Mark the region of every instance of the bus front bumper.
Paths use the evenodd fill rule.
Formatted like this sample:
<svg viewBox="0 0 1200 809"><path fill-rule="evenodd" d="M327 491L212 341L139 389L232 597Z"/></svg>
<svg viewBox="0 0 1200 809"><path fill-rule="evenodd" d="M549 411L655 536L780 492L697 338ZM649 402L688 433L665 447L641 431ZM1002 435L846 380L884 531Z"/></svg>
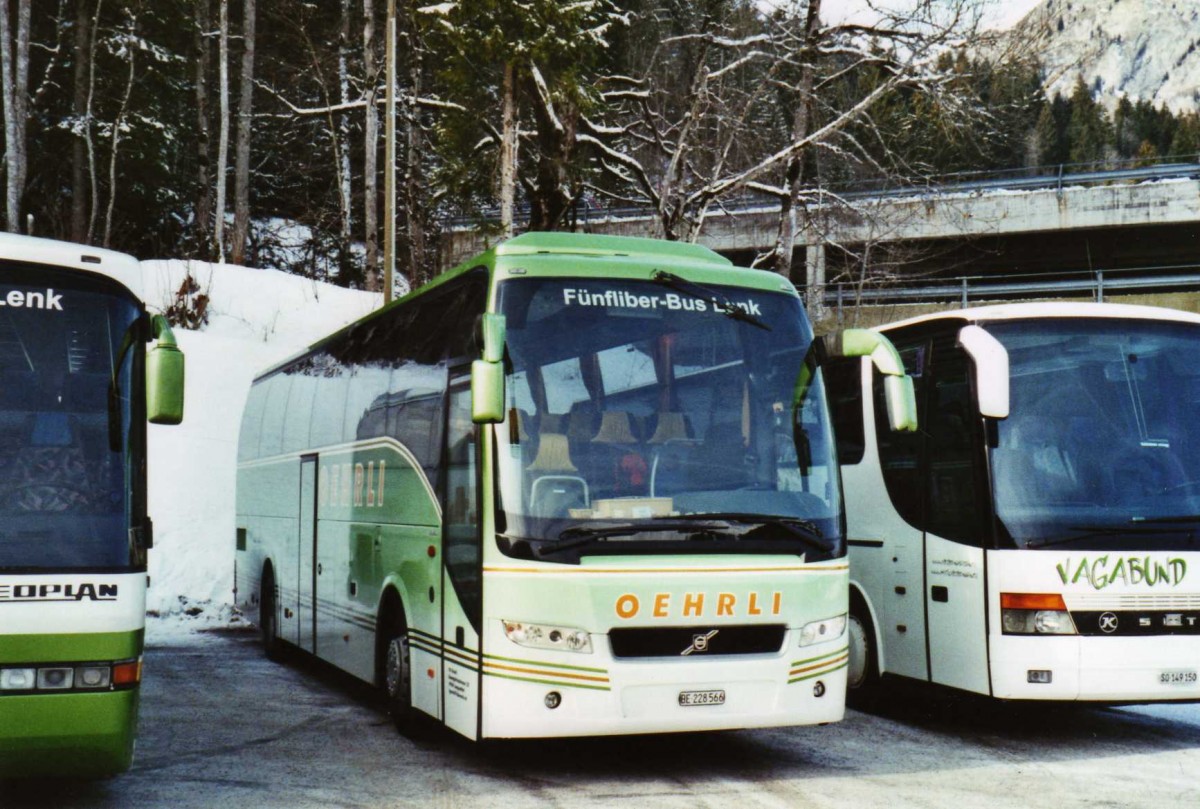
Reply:
<svg viewBox="0 0 1200 809"><path fill-rule="evenodd" d="M1108 637L1092 636L994 636L990 639L993 696L1004 699L1115 702L1200 701L1200 637L1181 636Z"/></svg>
<svg viewBox="0 0 1200 809"><path fill-rule="evenodd" d="M0 697L0 778L48 776L95 777L116 774L128 769L132 760L138 713L139 688L106 693L13 695Z"/></svg>
<svg viewBox="0 0 1200 809"><path fill-rule="evenodd" d="M589 680L531 673L550 670L531 661L503 667L484 667L484 738L529 738L723 730L832 723L843 719L847 655L845 638L797 650L794 632L789 631L785 654L733 656L704 660L689 658L606 659L591 661L596 671L580 675L597 678Z"/></svg>

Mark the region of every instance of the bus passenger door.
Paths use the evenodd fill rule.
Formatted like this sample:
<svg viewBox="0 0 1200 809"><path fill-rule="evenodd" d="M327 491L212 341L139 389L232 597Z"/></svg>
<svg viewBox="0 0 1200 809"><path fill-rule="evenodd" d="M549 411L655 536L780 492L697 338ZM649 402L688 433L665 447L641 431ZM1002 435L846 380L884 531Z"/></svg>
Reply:
<svg viewBox="0 0 1200 809"><path fill-rule="evenodd" d="M952 330L935 335L921 418L926 439L925 590L929 646L930 678L933 682L983 694L990 694L987 638L985 548L990 531L988 491L982 421L972 398L969 359L956 343L957 323Z"/></svg>
<svg viewBox="0 0 1200 809"><path fill-rule="evenodd" d="M314 562L316 555L316 511L317 455L308 455L301 458L297 557L298 583L298 636L297 643L300 648L315 653L316 603Z"/></svg>
<svg viewBox="0 0 1200 809"><path fill-rule="evenodd" d="M479 733L481 576L479 487L480 471L478 429L472 420L470 377L452 373L447 411L445 484L443 492L443 571L442 576L443 638L443 700L445 725L471 739L477 739Z"/></svg>

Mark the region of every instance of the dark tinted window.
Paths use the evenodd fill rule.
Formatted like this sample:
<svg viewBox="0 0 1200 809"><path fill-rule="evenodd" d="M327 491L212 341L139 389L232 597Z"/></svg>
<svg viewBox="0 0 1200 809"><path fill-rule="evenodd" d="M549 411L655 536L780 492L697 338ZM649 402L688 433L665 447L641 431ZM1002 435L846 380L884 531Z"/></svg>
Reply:
<svg viewBox="0 0 1200 809"><path fill-rule="evenodd" d="M925 368L928 357L928 347L924 341L906 345L898 338L893 337L893 341L900 352L907 372L913 379L918 408L919 428L917 432L893 432L889 427L881 374L873 371L876 433L881 469L887 490L893 505L901 516L912 525L919 528L923 527L923 503L924 483L922 479L921 460L925 411L924 404Z"/></svg>
<svg viewBox="0 0 1200 809"><path fill-rule="evenodd" d="M842 465L853 465L861 462L865 451L865 441L863 423L862 360L857 359L828 363L823 369L839 460Z"/></svg>

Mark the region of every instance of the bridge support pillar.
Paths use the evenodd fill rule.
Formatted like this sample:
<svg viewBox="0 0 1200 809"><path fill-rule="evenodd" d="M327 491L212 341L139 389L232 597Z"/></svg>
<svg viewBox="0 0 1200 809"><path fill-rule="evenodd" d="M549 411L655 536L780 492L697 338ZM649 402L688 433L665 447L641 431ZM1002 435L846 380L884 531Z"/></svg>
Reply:
<svg viewBox="0 0 1200 809"><path fill-rule="evenodd" d="M806 275L805 300L810 319L816 321L825 315L824 296L826 281L826 249L823 243L806 245Z"/></svg>

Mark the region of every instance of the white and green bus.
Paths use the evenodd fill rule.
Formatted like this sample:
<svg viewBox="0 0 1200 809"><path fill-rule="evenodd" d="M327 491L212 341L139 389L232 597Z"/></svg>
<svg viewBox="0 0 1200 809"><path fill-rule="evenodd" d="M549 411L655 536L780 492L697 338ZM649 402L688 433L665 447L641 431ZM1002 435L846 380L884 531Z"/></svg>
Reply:
<svg viewBox="0 0 1200 809"><path fill-rule="evenodd" d="M882 677L897 676L1006 700L1135 702L1200 700L1200 362L1200 316L1158 308L1078 303L1041 303L978 308L933 315L882 327L902 356L916 387L920 430L904 436L887 430L878 415L880 396L871 369L854 362L828 368L848 510L851 569L851 703L877 700Z"/></svg>
<svg viewBox="0 0 1200 809"><path fill-rule="evenodd" d="M0 248L0 777L53 774L93 777L127 770L134 749L145 618L146 554L153 541L146 496L146 422L177 424L182 418L183 358L163 317L148 315L142 300L141 266L129 256L79 245L2 234Z"/></svg>
<svg viewBox="0 0 1200 809"><path fill-rule="evenodd" d="M268 654L286 642L385 690L400 729L433 719L472 739L697 730L833 722L844 715L847 581L841 493L820 369L820 353L793 287L775 274L737 269L704 247L640 239L529 233L506 242L259 376L248 395L239 448L236 599L258 621ZM898 424L909 410L898 358L879 337L859 330L833 345L840 352L871 353L889 370Z"/></svg>

